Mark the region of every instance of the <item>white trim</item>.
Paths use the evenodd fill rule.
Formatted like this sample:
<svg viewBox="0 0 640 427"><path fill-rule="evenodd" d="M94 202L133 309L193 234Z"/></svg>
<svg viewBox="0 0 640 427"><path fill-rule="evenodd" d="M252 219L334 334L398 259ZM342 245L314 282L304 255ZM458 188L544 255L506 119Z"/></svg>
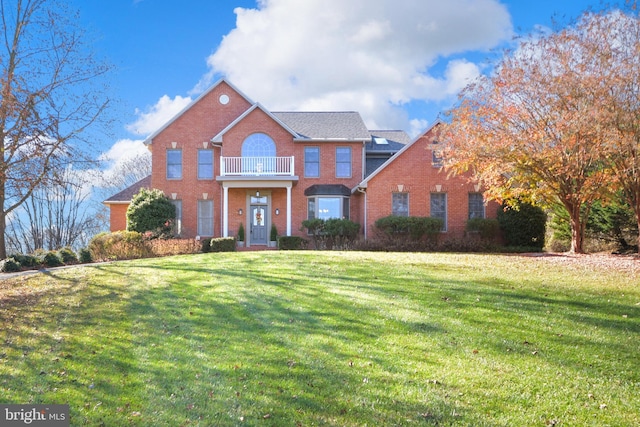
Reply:
<svg viewBox="0 0 640 427"><path fill-rule="evenodd" d="M211 139L211 143L221 143L223 138L224 134L234 127L241 121L249 114L258 108L271 118L295 138L299 135L288 126L259 103L254 103L253 105L233 121L226 127ZM260 132L259 130L256 132Z"/></svg>

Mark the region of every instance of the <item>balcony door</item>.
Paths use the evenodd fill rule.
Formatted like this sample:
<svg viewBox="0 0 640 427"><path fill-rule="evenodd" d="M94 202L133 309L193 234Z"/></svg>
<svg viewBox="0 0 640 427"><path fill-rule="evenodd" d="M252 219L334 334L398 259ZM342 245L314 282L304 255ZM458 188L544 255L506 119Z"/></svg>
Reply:
<svg viewBox="0 0 640 427"><path fill-rule="evenodd" d="M256 245L267 244L267 235L266 216L267 210L265 205L258 205L252 204L250 207L250 239L249 241L251 245Z"/></svg>

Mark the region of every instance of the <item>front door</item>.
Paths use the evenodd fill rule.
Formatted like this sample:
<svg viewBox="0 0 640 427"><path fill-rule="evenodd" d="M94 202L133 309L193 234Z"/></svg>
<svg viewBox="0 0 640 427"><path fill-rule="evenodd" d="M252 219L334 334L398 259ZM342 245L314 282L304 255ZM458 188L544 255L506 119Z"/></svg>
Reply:
<svg viewBox="0 0 640 427"><path fill-rule="evenodd" d="M266 220L265 216L266 212L265 206L261 206L251 205L250 211L251 215L250 234L250 244L267 244L267 233Z"/></svg>

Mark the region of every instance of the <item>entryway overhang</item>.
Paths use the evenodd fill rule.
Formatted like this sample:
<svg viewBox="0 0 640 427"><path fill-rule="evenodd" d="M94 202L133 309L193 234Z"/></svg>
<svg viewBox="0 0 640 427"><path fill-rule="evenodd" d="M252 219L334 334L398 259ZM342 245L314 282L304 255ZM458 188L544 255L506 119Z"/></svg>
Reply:
<svg viewBox="0 0 640 427"><path fill-rule="evenodd" d="M228 237L229 233L229 212L228 193L230 188L258 188L262 189L275 188L286 188L287 192L286 221L286 235L291 236L291 224L292 220L291 209L292 205L291 196L291 188L298 183L298 176L269 176L268 179L259 179L254 176L219 176L215 178L221 185L223 189L223 237Z"/></svg>

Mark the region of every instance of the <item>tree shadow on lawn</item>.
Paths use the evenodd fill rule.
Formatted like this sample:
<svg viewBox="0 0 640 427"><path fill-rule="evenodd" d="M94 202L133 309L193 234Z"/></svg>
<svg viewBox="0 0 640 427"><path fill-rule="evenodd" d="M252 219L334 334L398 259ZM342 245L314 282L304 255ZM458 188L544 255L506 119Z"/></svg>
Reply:
<svg viewBox="0 0 640 427"><path fill-rule="evenodd" d="M220 269L213 280L194 289L184 282L184 277L151 289L141 290L131 298L131 315L135 322L134 335L141 379L148 388L142 389L141 401L161 400L175 411L171 421L200 416L230 425L241 419L260 419L273 425L293 425L297 422L327 422L331 424L351 425L374 420L386 425L418 420L437 425L456 411L455 404L443 398L442 383L427 382L410 387L409 396L379 386L379 382L397 388L396 377L419 383L420 379L411 380L401 367L391 366L384 349L374 347L379 335L378 329L371 319L378 309L355 310L352 302L293 281L253 272ZM227 295L220 287L234 285L234 295ZM190 405L186 388L195 403L196 412L186 409ZM248 286L237 286L238 279L244 279ZM231 284L220 284L228 278ZM203 401L201 396L214 396ZM176 405L178 399L185 405Z"/></svg>

